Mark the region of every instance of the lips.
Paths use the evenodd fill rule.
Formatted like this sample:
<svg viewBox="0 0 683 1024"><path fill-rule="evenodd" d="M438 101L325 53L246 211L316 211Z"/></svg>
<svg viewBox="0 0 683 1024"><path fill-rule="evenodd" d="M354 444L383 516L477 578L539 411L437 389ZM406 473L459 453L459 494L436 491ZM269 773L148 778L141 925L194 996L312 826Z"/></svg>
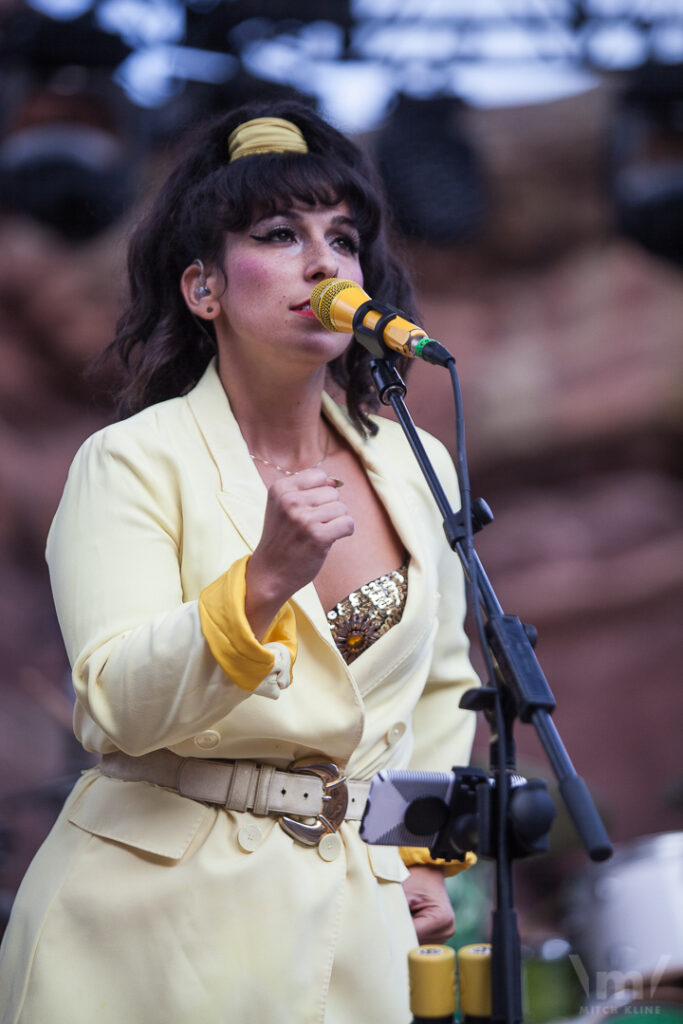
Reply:
<svg viewBox="0 0 683 1024"><path fill-rule="evenodd" d="M302 318L319 323L315 314L311 308L310 301L308 300L290 308L294 312Z"/></svg>

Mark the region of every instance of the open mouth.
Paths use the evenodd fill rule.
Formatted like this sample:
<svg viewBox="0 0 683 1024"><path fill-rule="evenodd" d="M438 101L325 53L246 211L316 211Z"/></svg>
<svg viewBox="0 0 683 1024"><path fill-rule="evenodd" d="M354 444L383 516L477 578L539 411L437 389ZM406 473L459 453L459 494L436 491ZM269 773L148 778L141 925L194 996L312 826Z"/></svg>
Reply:
<svg viewBox="0 0 683 1024"><path fill-rule="evenodd" d="M311 311L310 301L308 300L303 302L298 305L291 307L293 311Z"/></svg>

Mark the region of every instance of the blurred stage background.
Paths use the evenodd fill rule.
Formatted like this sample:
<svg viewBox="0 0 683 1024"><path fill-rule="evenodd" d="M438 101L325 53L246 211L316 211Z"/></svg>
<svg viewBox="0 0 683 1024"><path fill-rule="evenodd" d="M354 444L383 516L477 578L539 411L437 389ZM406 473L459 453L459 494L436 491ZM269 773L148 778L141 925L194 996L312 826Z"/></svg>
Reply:
<svg viewBox="0 0 683 1024"><path fill-rule="evenodd" d="M84 438L112 418L105 379L86 379L86 367L110 339L124 287L123 258L127 234L170 160L181 128L252 95L302 94L368 148L380 163L415 277L425 327L456 355L464 396L473 495L486 498L497 519L478 538L477 549L504 608L539 628L538 656L557 701L555 722L579 773L585 777L617 843L680 829L683 805L681 665L683 539L681 478L683 283L683 20L674 3L496 3L326 2L44 0L34 5L6 0L0 6L2 108L0 112L0 793L0 885L3 913L77 771L89 763L71 737L68 669L51 602L42 548L72 457ZM565 930L564 881L585 869L585 858L560 807L550 854L520 866L518 891L523 939L531 946ZM416 420L455 449L448 377L420 364L409 377L408 403ZM517 726L519 768L528 775L552 776L530 726ZM480 726L475 755L487 765L487 731Z"/></svg>

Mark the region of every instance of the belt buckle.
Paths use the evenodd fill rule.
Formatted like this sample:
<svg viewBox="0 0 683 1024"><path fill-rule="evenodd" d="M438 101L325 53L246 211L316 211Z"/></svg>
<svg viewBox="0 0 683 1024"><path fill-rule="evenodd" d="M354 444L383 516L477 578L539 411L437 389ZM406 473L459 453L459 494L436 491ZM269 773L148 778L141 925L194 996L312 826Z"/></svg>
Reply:
<svg viewBox="0 0 683 1024"><path fill-rule="evenodd" d="M348 793L345 777L341 775L339 768L334 763L321 761L316 756L301 759L289 766L288 772L310 774L320 778L323 784L323 810L317 816L314 824L308 824L283 815L278 820L281 827L289 836L306 846L316 846L324 835L336 832L344 820L348 804Z"/></svg>

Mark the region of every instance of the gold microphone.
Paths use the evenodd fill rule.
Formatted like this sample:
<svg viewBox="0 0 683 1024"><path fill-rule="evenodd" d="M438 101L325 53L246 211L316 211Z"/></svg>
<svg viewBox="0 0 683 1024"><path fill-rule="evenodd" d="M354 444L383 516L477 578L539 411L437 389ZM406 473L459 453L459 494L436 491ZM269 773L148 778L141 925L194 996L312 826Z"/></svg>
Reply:
<svg viewBox="0 0 683 1024"><path fill-rule="evenodd" d="M439 343L428 337L423 329L406 319L396 310L389 306L372 300L360 286L353 281L330 278L318 283L313 289L310 300L311 309L319 320L328 330L355 334L356 339L376 357L384 355L382 345L408 358L419 358L438 365L444 365L455 358Z"/></svg>

